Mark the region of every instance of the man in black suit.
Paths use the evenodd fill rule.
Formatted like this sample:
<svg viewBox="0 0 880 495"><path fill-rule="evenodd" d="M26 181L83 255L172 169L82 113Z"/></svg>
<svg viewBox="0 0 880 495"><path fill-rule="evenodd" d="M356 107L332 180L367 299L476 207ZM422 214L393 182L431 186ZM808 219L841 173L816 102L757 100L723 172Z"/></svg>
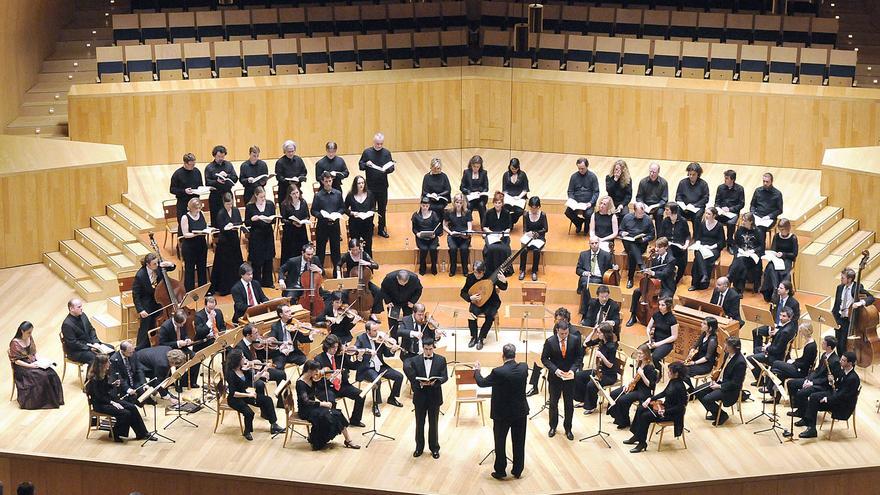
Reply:
<svg viewBox="0 0 880 495"><path fill-rule="evenodd" d="M389 328L392 338L398 339L398 325L404 317L412 314L414 305L419 301L423 290L422 285L417 275L409 270L402 269L387 274L383 280L380 287L386 306L389 319Z"/></svg>
<svg viewBox="0 0 880 495"><path fill-rule="evenodd" d="M113 353L109 358L110 366L111 381L120 380L120 385L116 388L125 393L123 400L134 404L142 390L137 389L147 382L143 371L138 361L134 359L135 347L129 340L123 340L119 346L119 350Z"/></svg>
<svg viewBox="0 0 880 495"><path fill-rule="evenodd" d="M675 258L668 252L669 242L666 237L659 237L655 243L656 254L650 261L650 268L646 269L645 274L652 278L658 279L661 283L660 298L669 297L673 297L675 292L676 285L675 272ZM638 288L633 291L630 318L626 324L627 328L633 326L636 322L636 314L642 291Z"/></svg>
<svg viewBox="0 0 880 495"><path fill-rule="evenodd" d="M757 380L762 372L754 362L760 362L768 366L777 360L786 360L790 343L796 335L797 321L792 319L793 311L785 306L779 314L779 325L774 327L770 332L771 342L762 344L759 350L748 358L751 362L753 366L752 372L756 381L752 383L753 387L757 385Z"/></svg>
<svg viewBox="0 0 880 495"><path fill-rule="evenodd" d="M581 369L583 358L583 348L580 335L570 334L570 324L564 320L560 320L555 325L555 334L547 339L544 343L541 360L547 371L549 391L549 408L550 422L549 437L555 437L558 421L558 403L561 394L563 399L564 415L564 426L566 437L570 440L575 439L572 432L574 380L575 373Z"/></svg>
<svg viewBox="0 0 880 495"><path fill-rule="evenodd" d="M846 268L840 272L840 285L836 286L835 299L832 312L838 326L835 331L835 335L838 341L838 347L837 352L841 357L847 350L847 338L849 331L850 316L853 309L874 303L874 298L864 287L861 283L855 284L856 272L850 268ZM860 299L863 295L864 299Z"/></svg>
<svg viewBox="0 0 880 495"><path fill-rule="evenodd" d="M327 244L329 241L332 266L338 266L341 258L341 252L340 248L341 238L340 220L325 218L324 214L344 213L344 199L340 190L332 188L333 176L328 172L324 172L320 178L323 188L315 193L311 208L311 215L316 219L315 236L317 264L323 267Z"/></svg>
<svg viewBox="0 0 880 495"><path fill-rule="evenodd" d="M710 299L710 304L716 305L721 307L725 316L738 321L741 328L745 323L741 316L740 307L742 296L731 286L728 278L723 276L717 278L714 290Z"/></svg>
<svg viewBox="0 0 880 495"><path fill-rule="evenodd" d="M398 399L401 390L403 379L403 374L389 366L385 361L385 357L393 357L399 346L395 346L388 343L375 343L379 333L379 324L369 319L365 324L365 333L359 335L356 340L355 345L358 349L365 349L364 357L361 361L356 373L356 380L372 382L384 371L384 377L392 381L392 389L387 403L397 407L403 407ZM372 411L375 416L380 416L379 404L381 404L381 385L373 388L373 406Z"/></svg>
<svg viewBox="0 0 880 495"><path fill-rule="evenodd" d="M259 282L253 279L253 269L249 263L243 263L239 269L241 279L239 283L235 283L231 289L231 293L234 304L234 312L232 320L233 324L238 324L240 319L245 313L248 308L268 301L268 297L264 294L261 286Z"/></svg>
<svg viewBox="0 0 880 495"><path fill-rule="evenodd" d="M315 250L314 246L310 244L306 244L302 249L302 254L291 258L281 265L278 275L278 283L283 295L291 297L295 302L303 292L300 281L301 274L309 270L323 276L324 272L323 268L316 264L316 259L314 258Z"/></svg>
<svg viewBox="0 0 880 495"><path fill-rule="evenodd" d="M155 299L155 287L163 278L162 271L170 272L175 269L175 265L168 261L163 261L160 266L158 256L154 253L149 253L142 259L142 266L136 274L132 286L132 294L133 302L140 318L140 324L137 336L136 346L138 350L150 347L148 332L155 327L157 312L161 307Z"/></svg>
<svg viewBox="0 0 880 495"><path fill-rule="evenodd" d="M426 309L423 303L416 303L413 307L414 312L408 316L404 317L401 322L398 331L398 341L401 347L401 360L404 361L421 353L421 343L426 338L430 338L433 342L436 336L433 330L428 327Z"/></svg>
<svg viewBox="0 0 880 495"><path fill-rule="evenodd" d="M814 393L831 390L831 386L828 380L829 368L833 378L839 377L841 373L840 357L835 353L838 342L834 336L828 335L822 339L822 354L816 367L806 378L788 380L786 384L793 409L787 415L798 417L802 417L807 406L809 397Z"/></svg>
<svg viewBox="0 0 880 495"><path fill-rule="evenodd" d="M512 474L516 478L520 478L524 468L526 430L529 408L525 393L525 388L529 367L524 363L516 363L516 347L509 343L503 346L502 352L503 364L493 369L488 377L484 378L480 372L480 362L474 364L474 376L478 387L492 387L490 416L493 420L495 459L493 478L502 479L506 477L507 458L506 453L506 443L509 430L512 438L513 460Z"/></svg>
<svg viewBox="0 0 880 495"><path fill-rule="evenodd" d="M848 351L840 358L841 374L836 378L834 390L817 392L810 395L805 413L802 419L794 424L798 426L806 426L805 430L799 434L799 438L813 438L817 437L816 424L818 411L830 411L835 418L850 418L856 407L860 386L860 379L854 370L856 355L853 351Z"/></svg>
<svg viewBox="0 0 880 495"><path fill-rule="evenodd" d="M736 403L740 395L746 375L746 361L741 352L741 340L737 337L731 336L726 339L725 346L725 356L726 362L723 366L723 371L721 377L717 382L711 381L708 386L695 394L707 412L706 420L716 421L716 413L719 409L718 404L719 400L725 408ZM728 420L729 416L722 408L720 412L720 416L717 420L717 425L722 425Z"/></svg>
<svg viewBox="0 0 880 495"><path fill-rule="evenodd" d="M187 317L183 310L177 310L170 319L166 320L161 326L159 330L159 345L181 350L187 357L187 359L191 359L195 355L192 349L194 341L189 336L185 325ZM199 374L200 363L197 363L188 370L188 383L191 388L196 388Z"/></svg>
<svg viewBox="0 0 880 495"><path fill-rule="evenodd" d="M199 341L204 341L193 346L193 351L196 352L212 344L217 336L221 333L227 330L225 320L222 311L217 306L217 302L214 296L206 296L204 300L205 305L203 309L196 312L194 320L195 332L194 340Z"/></svg>
<svg viewBox="0 0 880 495"><path fill-rule="evenodd" d="M576 273L579 278L577 292L581 297L579 312L582 318L586 315L587 307L591 299L591 293L589 288L589 284L601 284L603 280L603 275L606 270L612 269L614 263L611 254L605 251L599 249L599 239L591 237L589 241L590 249L581 252L576 266Z"/></svg>
<svg viewBox="0 0 880 495"><path fill-rule="evenodd" d="M416 423L416 430L415 437L416 447L413 456L418 457L422 455L425 443L425 421L427 416L428 424L428 446L434 459L439 458L438 424L440 407L443 403L442 385L448 380L448 375L445 357L435 353L434 340L427 338L422 341L423 354L412 357L404 363L404 372L410 382L413 393L413 404L415 409Z"/></svg>
<svg viewBox="0 0 880 495"><path fill-rule="evenodd" d="M95 346L103 344L97 337L96 332L89 319L83 312L83 301L77 298L72 298L67 305L69 313L62 323L61 329L64 342L63 350L66 357L78 363L91 364L95 356L99 351Z"/></svg>
<svg viewBox="0 0 880 495"><path fill-rule="evenodd" d="M793 296L793 287L790 281L781 281L777 289L777 293L771 305L771 310L776 326L781 326L780 319L784 308L789 308L791 311L791 319L794 320L796 327L800 314L800 307L799 303ZM772 335L770 326L765 325L754 328L752 332L753 340L753 353L756 354L760 352L764 342L764 338Z"/></svg>
<svg viewBox="0 0 880 495"><path fill-rule="evenodd" d="M235 348L241 350L244 357L247 361L265 362L266 351L263 349L253 349L254 344L262 338L256 328L252 324L247 324L242 330L242 340L237 343ZM267 370L269 374L269 380L274 381L276 385L281 383L287 377L282 369L278 369L270 367ZM279 404L281 404L280 397ZM284 407L280 405L277 407Z"/></svg>
<svg viewBox="0 0 880 495"><path fill-rule="evenodd" d="M610 298L610 289L605 285L600 285L597 289L597 298L590 300L586 313L581 323L585 326L596 327L604 321L612 322L614 331L619 341L621 323L620 308L620 304Z"/></svg>
<svg viewBox="0 0 880 495"><path fill-rule="evenodd" d="M331 388L330 392L336 397L344 397L355 401L348 421L351 426L362 427L366 425L361 421L365 399L361 397L360 392L349 380L349 370L356 369L360 366L353 358L344 356L341 350L341 343L338 337L331 334L326 337L322 344L323 351L314 358L322 367L339 372L337 376L328 379Z"/></svg>
<svg viewBox="0 0 880 495"><path fill-rule="evenodd" d="M306 356L299 347L299 344L312 343L312 338L311 333L305 334L295 329L291 332L287 327L293 321L293 311L290 305L284 304L276 308L276 313L280 319L272 325L269 336L272 337L281 344L278 349L270 350L269 356L273 363L274 367L280 370L284 370L286 364L302 365L306 360Z"/></svg>

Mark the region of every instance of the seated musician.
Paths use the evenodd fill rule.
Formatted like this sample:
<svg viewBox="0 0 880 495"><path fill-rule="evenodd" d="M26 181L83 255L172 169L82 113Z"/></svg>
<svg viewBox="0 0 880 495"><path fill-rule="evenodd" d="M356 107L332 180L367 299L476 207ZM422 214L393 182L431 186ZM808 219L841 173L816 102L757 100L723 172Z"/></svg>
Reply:
<svg viewBox="0 0 880 495"><path fill-rule="evenodd" d="M367 321L365 325L366 332L359 335L355 342L356 348L365 350L364 355L357 370L356 377L358 381L372 382L378 377L380 373L385 372L384 377L392 381L392 390L387 402L391 405L398 407L402 406L398 399L403 381L403 374L389 366L385 361L385 357L393 357L400 347L396 342L389 341L390 337L383 333L380 338L379 324L373 321ZM373 389L373 404L372 411L375 416L380 416L379 406L382 402L381 395L381 386L377 385Z"/></svg>
<svg viewBox="0 0 880 495"><path fill-rule="evenodd" d="M92 409L96 412L112 416L116 420L110 436L116 442L124 442L123 437L127 437L133 428L137 440L146 440L150 435L146 428L140 413L135 405L129 402L116 399L114 389L122 382L111 382L109 370L110 366L109 359L106 354L97 354L89 367L85 386L85 390ZM150 439L155 441L155 436Z"/></svg>
<svg viewBox="0 0 880 495"><path fill-rule="evenodd" d="M319 260L314 256L315 252L315 247L311 244L305 244L302 249L301 255L292 257L279 267L278 284L284 296L289 296L294 301L298 300L302 294L301 275L307 271L311 271L322 276L324 275L324 271L322 267L317 264ZM321 291L323 297L323 291Z"/></svg>
<svg viewBox="0 0 880 495"><path fill-rule="evenodd" d="M186 357L181 351L165 346L159 345L142 349L137 349L132 357L132 361L137 363L137 366L141 369L146 380L156 380L157 383L167 378L170 374L172 354L179 356L179 362L176 362L175 366L179 366L186 362ZM160 397L170 399L172 404L176 404L177 400L173 397L169 395L167 389L161 388L158 391Z"/></svg>
<svg viewBox="0 0 880 495"><path fill-rule="evenodd" d="M841 376L841 368L840 359L835 351L838 344L837 339L831 335L826 335L822 340L822 354L815 369L804 378L796 378L789 380L786 384L791 402L792 411L788 412L788 416L802 417L807 407L809 397L814 393L831 390L831 384L828 379L832 377L836 378Z"/></svg>
<svg viewBox="0 0 880 495"><path fill-rule="evenodd" d="M155 291L157 284L163 280L163 272L169 272L175 269L175 265L167 260L160 263L157 253L150 253L144 256L141 267L136 274L132 284L132 299L140 318L140 323L138 331L136 344L137 350L150 347L148 332L155 327L155 323L158 312L162 307L156 300Z"/></svg>
<svg viewBox="0 0 880 495"><path fill-rule="evenodd" d="M267 344L262 341L262 337L257 330L252 324L246 324L242 330L242 340L235 346L249 363L246 367L253 368L257 368L266 365L269 360L267 359L269 349ZM284 371L267 365L265 368L268 374L264 378L279 384L286 378ZM279 397L278 407L284 407Z"/></svg>
<svg viewBox="0 0 880 495"><path fill-rule="evenodd" d="M856 274L854 270L850 268L846 268L840 272L840 283L836 288L834 304L832 310L835 319L838 327L835 331L835 335L838 340L838 353L841 357L846 350L846 343L847 337L850 332L850 321L851 311L857 308L874 303L874 297L865 288L862 284L855 282Z"/></svg>
<svg viewBox="0 0 880 495"><path fill-rule="evenodd" d="M710 299L710 304L716 305L721 307L725 316L739 322L741 328L745 323L741 316L740 307L742 296L734 289L730 285L729 278L721 276L716 279L715 288Z"/></svg>
<svg viewBox="0 0 880 495"><path fill-rule="evenodd" d="M195 314L195 335L194 340L203 342L194 345L192 349L196 352L212 344L219 335L227 330L226 324L223 313L217 306L217 302L215 296L206 296L204 299L204 308Z"/></svg>
<svg viewBox="0 0 880 495"><path fill-rule="evenodd" d="M790 281L782 281L777 288L777 295L773 304L771 303L770 310L773 315L776 328L781 326L781 319L782 313L785 308L789 308L791 311L789 320L793 320L795 323L799 320L800 312L800 307L799 303L793 296L793 287ZM753 353L758 354L764 344L765 337L772 337L773 333L771 328L767 324L754 328L752 332L753 340ZM794 334L794 330L792 330L792 335Z"/></svg>
<svg viewBox="0 0 880 495"><path fill-rule="evenodd" d="M627 289L632 288L636 270L643 268L643 255L647 250L649 242L654 239L655 235L654 225L651 219L645 212L645 205L640 202L635 202L633 211L624 216L620 225L620 234L627 257Z"/></svg>
<svg viewBox="0 0 880 495"><path fill-rule="evenodd" d="M610 392L611 397L615 400L615 404L607 409L607 414L613 417L618 430L629 428L632 424L629 415L632 403L641 403L650 397L654 392L658 376L650 357L651 353L646 344L642 344L636 351L636 362L633 380L627 386L618 388Z"/></svg>
<svg viewBox="0 0 880 495"><path fill-rule="evenodd" d="M401 353L400 357L402 362L422 353L422 340L426 337L436 340L436 332L430 328L425 306L421 303L414 304L414 311L411 315L404 317L400 324L398 332L399 337L398 341L401 347Z"/></svg>
<svg viewBox="0 0 880 495"><path fill-rule="evenodd" d="M716 318L710 316L705 318L701 323L701 332L690 351L684 363L688 370L688 377L685 381L689 389L693 389L691 377L709 374L714 369L717 359L718 342L717 337L718 322Z"/></svg>
<svg viewBox="0 0 880 495"><path fill-rule="evenodd" d="M279 318L272 326L269 335L279 346L275 349L270 349L269 355L274 367L283 371L286 364L302 365L306 360L306 356L300 348L300 344L311 343L315 330L309 333L304 333L295 326L292 307L288 304L282 304L276 308L276 313Z"/></svg>
<svg viewBox="0 0 880 495"><path fill-rule="evenodd" d="M422 285L417 275L409 270L402 269L387 274L380 285L388 316L389 330L393 339L398 339L398 326L403 318L413 313L413 307L420 299L422 292Z"/></svg>
<svg viewBox="0 0 880 495"><path fill-rule="evenodd" d="M603 322L611 322L617 340L619 340L621 323L620 304L610 298L610 290L608 286L604 285L600 285L597 289L597 298L590 300L584 318L581 323L585 326L596 327Z"/></svg>
<svg viewBox="0 0 880 495"><path fill-rule="evenodd" d="M720 413L720 417L717 417L717 424L721 425L726 422L729 416L718 403L725 407L735 404L739 398L743 387L746 373L746 362L741 352L741 342L738 337L731 336L725 340L725 360L721 370L720 378L716 381L710 381L708 385L700 388L695 394L707 412L706 420L716 421L716 413Z"/></svg>
<svg viewBox="0 0 880 495"><path fill-rule="evenodd" d="M165 321L161 326L159 330L159 345L182 350L188 359L192 359L194 353L192 348L194 341L189 338L188 331L186 327L187 319L187 314L182 310L178 310L173 313L172 317ZM190 388L197 388L200 364L196 363L188 372L188 380L184 380L184 386L187 382Z"/></svg>
<svg viewBox="0 0 880 495"><path fill-rule="evenodd" d="M674 425L674 433L676 437L681 435L684 430L684 418L688 399L684 380L687 375L687 370L682 362L678 361L669 365L670 380L663 392L658 393L644 400L638 409L631 427L632 437L622 443L635 446L629 452L634 453L644 452L647 448L647 438L650 424L655 422L672 421Z"/></svg>
<svg viewBox="0 0 880 495"><path fill-rule="evenodd" d="M351 238L348 242L349 251L342 255L338 269L339 273L339 277L358 277L358 272L357 267L362 266L374 271L379 269L379 264L375 262L369 254L364 251L362 239ZM367 287L373 298L373 302L370 312L370 319L379 322L379 315L382 311L382 295L379 287L371 281L369 281Z"/></svg>
<svg viewBox="0 0 880 495"><path fill-rule="evenodd" d="M240 349L232 349L226 359L225 379L227 387L227 405L244 416L244 428L243 435L245 439L252 442L253 420L255 415L250 406L254 405L260 408L261 416L270 423L270 433L274 435L284 433L285 429L277 425L277 416L271 399L266 393L266 380L268 376L268 370L256 371L249 367ZM248 391L251 387L255 391Z"/></svg>
<svg viewBox="0 0 880 495"><path fill-rule="evenodd" d="M803 322L798 327L798 335L800 336L802 344L801 354L797 359L793 358L786 360L778 360L773 362L770 371L780 379L784 383L787 379L806 378L816 360L818 353L817 345L813 338L813 329L812 324L808 322ZM778 403L781 398L780 394L775 389L775 385L771 382L766 385L775 391L773 400ZM770 402L769 399L764 402Z"/></svg>
<svg viewBox="0 0 880 495"><path fill-rule="evenodd" d="M330 388L329 392L336 398L348 398L355 401L348 421L351 426L360 427L366 426L361 421L365 399L360 395L360 391L349 382L349 370L356 370L360 365L353 356L349 356L345 351L341 342L335 335L328 335L322 343L323 352L314 358L323 369L335 372L328 379Z"/></svg>
<svg viewBox="0 0 880 495"><path fill-rule="evenodd" d="M345 293L341 291L334 291L330 297L330 304L325 307L324 313L317 317L316 323L322 324L326 324L330 334L335 335L344 344L349 343L353 337L351 333L355 326L356 322L362 319L345 301L346 297Z"/></svg>
<svg viewBox="0 0 880 495"><path fill-rule="evenodd" d="M779 323L773 329L767 330L772 341L762 344L755 354L751 355L748 359L753 365L752 373L755 379L751 386L756 386L761 373L755 362L760 362L768 366L775 361L787 359L789 350L789 345L795 336L797 323L793 318L793 311L788 307L783 307L779 314Z"/></svg>
<svg viewBox="0 0 880 495"><path fill-rule="evenodd" d="M809 397L805 413L801 420L795 423L796 426L806 426L805 430L799 434L799 438L813 438L817 437L816 424L818 411L829 411L833 416L849 418L856 408L860 385L860 378L854 370L856 359L856 352L848 351L840 359L841 374L836 378L832 391L822 391L813 393Z"/></svg>
<svg viewBox="0 0 880 495"><path fill-rule="evenodd" d="M345 439L344 444L346 448L357 449L361 447L353 443L348 428L349 424L342 412L335 408L335 396L329 391L329 387L321 370L321 366L316 360L309 360L304 364L302 373L296 383L297 409L299 417L310 422L312 426L308 440L314 450L323 449L337 434L342 433Z"/></svg>
<svg viewBox="0 0 880 495"><path fill-rule="evenodd" d="M241 317L244 316L248 308L269 301L268 297L263 293L263 289L259 282L253 279L253 269L249 263L242 263L239 269L239 274L241 278L240 282L233 285L231 292L233 298L234 308L234 312L232 320L233 324L238 324Z"/></svg>
<svg viewBox="0 0 880 495"><path fill-rule="evenodd" d="M469 348L476 346L476 350L482 350L485 339L494 322L501 305L501 301L498 290L505 290L509 287L504 273L498 272L491 294L481 307L476 304L481 302L481 294L470 295L469 290L476 284L481 281L487 276L485 263L481 261L475 261L472 273L467 275L465 283L460 292L461 298L469 303L469 309L468 324L471 338L468 344ZM478 334L477 329L477 318L480 314L485 317Z"/></svg>
<svg viewBox="0 0 880 495"><path fill-rule="evenodd" d="M134 357L135 353L135 346L130 340L123 340L119 346L119 350L115 352L109 357L110 365L110 374L114 379L119 379L120 383L117 389L120 392L121 400L137 405L137 397L145 391L140 388L146 383L146 378L144 372L139 363Z"/></svg>
<svg viewBox="0 0 880 495"><path fill-rule="evenodd" d="M599 381L604 387L616 383L619 373L623 370L619 369L616 357L618 346L614 333L612 325L608 323L601 323L584 342L584 347L594 347L592 363L589 363L594 369L576 371L574 381L574 401L582 403L585 415L592 414L596 409L598 402L598 390L595 384L590 378L599 373Z"/></svg>
<svg viewBox="0 0 880 495"><path fill-rule="evenodd" d="M659 310L653 315L646 328L648 340L647 344L652 356L652 360L654 365L662 375L661 363L666 356L672 352L674 344L678 337L679 327L677 320L673 312L673 301L671 297L664 297L659 300L658 306Z"/></svg>
<svg viewBox="0 0 880 495"><path fill-rule="evenodd" d="M608 270L614 268L614 262L611 253L600 249L599 246L600 242L598 238L591 237L589 243L590 249L580 252L576 268L576 274L579 278L577 289L577 293L581 296L580 300L579 313L583 318L585 318L588 305L592 297L588 284L599 284L603 283L603 274Z"/></svg>
<svg viewBox="0 0 880 495"><path fill-rule="evenodd" d="M538 387L543 369L536 360L533 364L529 381L530 387L526 396L528 397L539 394ZM570 324L571 316L570 311L564 307L559 307L554 313L554 322L553 331L556 335L556 323L563 321ZM573 328L569 327L570 333L578 337L582 337L579 331Z"/></svg>
<svg viewBox="0 0 880 495"><path fill-rule="evenodd" d="M645 269L645 274L650 277L659 280L661 285L659 297L664 298L673 296L675 292L675 260L673 256L668 253L669 242L665 237L661 237L656 240L655 247L656 251L655 256L651 258L649 268ZM631 310L631 316L625 326L629 327L633 326L636 322L636 315L641 296L641 288L633 290Z"/></svg>
<svg viewBox="0 0 880 495"><path fill-rule="evenodd" d="M105 345L99 339L87 315L83 311L83 303L81 299L74 298L68 301L68 314L62 323L61 330L64 343L63 350L67 358L78 363L89 364L93 361L95 355L100 353L98 347Z"/></svg>

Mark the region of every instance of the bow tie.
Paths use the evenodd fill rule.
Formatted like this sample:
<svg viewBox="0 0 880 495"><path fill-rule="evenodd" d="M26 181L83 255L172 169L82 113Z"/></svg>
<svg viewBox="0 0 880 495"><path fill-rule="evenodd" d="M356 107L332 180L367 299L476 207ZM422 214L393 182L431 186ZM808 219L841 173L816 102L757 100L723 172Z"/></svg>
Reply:
<svg viewBox="0 0 880 495"><path fill-rule="evenodd" d="M427 357L423 359L426 361L430 361L433 359L429 357Z"/></svg>

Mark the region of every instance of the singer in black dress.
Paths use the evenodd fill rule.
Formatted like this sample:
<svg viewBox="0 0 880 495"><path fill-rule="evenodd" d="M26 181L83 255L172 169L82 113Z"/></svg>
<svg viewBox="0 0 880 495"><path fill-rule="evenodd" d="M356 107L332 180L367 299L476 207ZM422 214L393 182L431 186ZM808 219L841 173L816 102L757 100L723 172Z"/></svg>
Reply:
<svg viewBox="0 0 880 495"><path fill-rule="evenodd" d="M493 208L487 211L482 227L484 232L505 232L509 234L513 224L511 215L503 206L504 193L500 192L496 192L493 198ZM491 273L505 261L511 255L510 240L510 235L502 235L500 241L485 244L483 250L483 258L486 264L486 269L487 273ZM513 274L512 268L508 268L506 275Z"/></svg>
<svg viewBox="0 0 880 495"><path fill-rule="evenodd" d="M526 197L529 190L529 185L528 178L525 172L521 170L520 161L516 158L511 158L508 169L502 176L502 191L506 194L518 198L525 193ZM511 225L516 224L523 214L524 209L517 206L505 205L505 209L511 214Z"/></svg>
<svg viewBox="0 0 880 495"><path fill-rule="evenodd" d="M251 200L257 187L262 187L266 190L266 185L268 181L268 168L267 163L259 158L260 150L258 146L251 146L249 150L249 158L241 163L239 171L239 180L244 187L243 199L246 204Z"/></svg>
<svg viewBox="0 0 880 495"><path fill-rule="evenodd" d="M432 267L430 272L435 275L437 274L437 263L439 244L439 237L442 233L441 222L440 217L431 209L429 198L423 197L420 203L420 208L418 212L413 213L411 218L412 230L419 253L419 274L424 276L427 270L426 263L428 255L430 254ZM433 235L425 234L425 238L419 234L424 232L433 233Z"/></svg>
<svg viewBox="0 0 880 495"><path fill-rule="evenodd" d="M535 242L528 245L528 248L522 254L520 258L520 267L519 280L525 279L525 274L528 252L532 253L531 279L536 282L540 261L541 253L545 245L541 241L545 241L548 230L548 222L546 214L541 209L541 201L538 196L534 196L529 199L528 205L530 210L523 216L523 228L524 236L529 235Z"/></svg>
<svg viewBox="0 0 880 495"><path fill-rule="evenodd" d="M344 444L345 448L359 449L360 447L352 442L348 429L349 424L343 413L335 407L336 399L333 394L332 389L324 378L317 361L309 360L304 364L302 373L296 383L297 410L300 418L309 421L311 425L308 440L314 450L322 449L341 432L345 439Z"/></svg>
<svg viewBox="0 0 880 495"><path fill-rule="evenodd" d="M799 248L797 236L792 232L791 223L787 218L780 218L777 225L777 232L775 233L771 242L771 250L776 252L783 262L783 270L777 270L772 262L767 263L765 268L760 290L766 302L770 302L773 294L781 281L791 281L791 271L798 255Z"/></svg>
<svg viewBox="0 0 880 495"><path fill-rule="evenodd" d="M456 263L459 258L461 262L462 274L466 276L468 274L469 252L471 242L469 234L461 234L464 232L472 230L472 216L471 211L468 211L465 205L465 199L463 193L458 193L453 198L452 206L444 211L444 231L446 232L450 259L449 272L450 277L454 276L457 272Z"/></svg>
<svg viewBox="0 0 880 495"><path fill-rule="evenodd" d="M202 210L202 203L200 199L194 198L188 202L188 212L180 218L181 249L184 265L184 285L187 293L197 287L208 283L207 276L207 254L208 250L207 235L203 234L194 234L193 231L204 231L208 225ZM196 276L198 280L198 286L196 282Z"/></svg>
<svg viewBox="0 0 880 495"><path fill-rule="evenodd" d="M748 212L741 215L741 223L734 236L733 254L734 258L730 265L727 277L732 285L740 294L744 294L745 285L747 281L752 281L756 289L758 287L762 261L761 257L764 253L763 233L754 225L754 217L752 213ZM755 258L745 253L754 251Z"/></svg>
<svg viewBox="0 0 880 495"><path fill-rule="evenodd" d="M362 213L375 212L377 203L374 195L366 187L366 182L363 176L357 175L352 183L351 189L347 194L344 202L345 212L348 217L348 238L363 239L365 253L372 255L372 246L373 240L375 215L365 219L357 218L353 213Z"/></svg>
<svg viewBox="0 0 880 495"><path fill-rule="evenodd" d="M273 260L275 256L274 227L274 218L266 222L265 218L276 215L275 203L266 199L266 193L262 187L258 187L251 202L247 204L245 211L245 223L250 230L248 249L248 260L253 268L254 278L264 287L273 287Z"/></svg>
<svg viewBox="0 0 880 495"><path fill-rule="evenodd" d="M55 409L64 404L62 385L58 375L52 367L42 368L37 363L36 347L33 337L33 325L27 321L23 321L19 326L14 337L9 345L8 356L12 364L12 373L17 395L17 400L21 409Z"/></svg>
<svg viewBox="0 0 880 495"><path fill-rule="evenodd" d="M301 221L309 219L310 215L308 203L302 197L302 192L298 185L291 183L288 188L288 196L284 198L279 207L282 225L281 254L280 264L283 265L292 257L300 255L304 246L308 243L308 226L299 224L290 219L293 217Z"/></svg>
<svg viewBox="0 0 880 495"><path fill-rule="evenodd" d="M218 295L228 295L233 285L240 279L238 269L243 262L239 234L239 230L231 227L239 226L243 223L239 209L234 206L234 200L231 193L227 193L223 199L223 208L215 216L215 224L220 231L217 235L217 239L211 276L211 293Z"/></svg>
<svg viewBox="0 0 880 495"><path fill-rule="evenodd" d="M467 169L464 170L460 184L460 191L467 199L467 195L474 193L486 193L480 195L476 198L468 201L468 210L478 212L481 224L484 220L488 198L489 184L487 172L483 167L483 161L482 157L478 155L474 155L469 161Z"/></svg>
<svg viewBox="0 0 880 495"><path fill-rule="evenodd" d="M447 175L442 170L442 165L440 159L435 157L431 160L430 171L423 178L421 196L429 198L431 210L441 219L443 215L443 211L449 203L451 198L451 186ZM436 194L438 198L427 197L430 194Z"/></svg>
<svg viewBox="0 0 880 495"><path fill-rule="evenodd" d="M699 250L695 250L691 273L691 285L688 291L701 290L708 288L713 267L726 245L726 238L723 224L717 219L718 211L713 205L705 209L702 222L697 225L695 236L699 243L711 249L711 256L705 258Z"/></svg>

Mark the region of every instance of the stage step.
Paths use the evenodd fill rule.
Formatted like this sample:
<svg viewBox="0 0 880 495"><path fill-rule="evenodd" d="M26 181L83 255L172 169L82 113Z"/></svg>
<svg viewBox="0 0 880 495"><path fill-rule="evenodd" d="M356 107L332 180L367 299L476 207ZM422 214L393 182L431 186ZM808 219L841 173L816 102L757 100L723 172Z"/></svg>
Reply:
<svg viewBox="0 0 880 495"><path fill-rule="evenodd" d="M851 235L858 230L858 220L845 218L838 221L813 240L802 252L802 256L821 259L834 249ZM816 260L815 264L819 264Z"/></svg>
<svg viewBox="0 0 880 495"><path fill-rule="evenodd" d="M92 228L84 228L75 230L75 239L106 262L108 266L121 268L118 257L124 257L120 249L108 239Z"/></svg>
<svg viewBox="0 0 880 495"><path fill-rule="evenodd" d="M77 263L83 270L89 270L106 267L106 262L99 257L82 244L76 240L64 240L59 243L60 252L70 259Z"/></svg>
<svg viewBox="0 0 880 495"><path fill-rule="evenodd" d="M107 313L98 313L90 316L96 328L96 332L98 332L102 340L112 342L117 342L126 338L119 320L113 316Z"/></svg>
<svg viewBox="0 0 880 495"><path fill-rule="evenodd" d="M96 82L97 71L71 70L66 72L45 72L38 75L37 81L49 83L55 82L62 83L66 82L70 84L87 84Z"/></svg>
<svg viewBox="0 0 880 495"><path fill-rule="evenodd" d="M93 278L98 283L107 294L112 294L118 291L118 283L117 274L107 267L102 267L91 270Z"/></svg>
<svg viewBox="0 0 880 495"><path fill-rule="evenodd" d="M810 266L817 258L805 257L802 262L799 258L798 264L803 263L799 270L807 270L799 275L799 290L806 290L826 294L832 293L839 282L839 272L846 267L856 268L861 257L860 253L865 249L873 249L872 256L876 257L880 252L880 244L874 244L874 232L860 230L845 240L819 261L816 265Z"/></svg>
<svg viewBox="0 0 880 495"><path fill-rule="evenodd" d="M122 196L122 204L127 207L142 218L153 224L153 230L156 230L161 223L160 221L144 208L135 202L131 197L129 193L124 193Z"/></svg>
<svg viewBox="0 0 880 495"><path fill-rule="evenodd" d="M122 253L134 260L138 260L150 252L149 248L141 242L137 236L108 216L96 216L90 218L92 228L108 239L116 246L120 249Z"/></svg>
<svg viewBox="0 0 880 495"><path fill-rule="evenodd" d="M96 59L82 59L80 60L47 60L43 62L41 69L42 73L50 73L78 71L86 71L97 74L97 64Z"/></svg>
<svg viewBox="0 0 880 495"><path fill-rule="evenodd" d="M126 205L122 203L117 203L106 206L106 215L115 221L130 232L134 234L146 233L155 229L154 224Z"/></svg>
<svg viewBox="0 0 880 495"><path fill-rule="evenodd" d="M827 197L823 196L820 196L813 205L806 209L800 216L789 219L794 227L799 227L810 218L827 206Z"/></svg>
<svg viewBox="0 0 880 495"><path fill-rule="evenodd" d="M814 240L831 227L843 217L843 209L838 207L830 206L824 206L820 211L808 218L799 226L795 230L796 235L807 237Z"/></svg>
<svg viewBox="0 0 880 495"><path fill-rule="evenodd" d="M54 273L74 288L78 295L88 302L93 302L105 297L103 290L96 282L92 280L89 274L78 266L74 261L68 258L60 252L54 252L44 253L43 258L43 263Z"/></svg>
<svg viewBox="0 0 880 495"><path fill-rule="evenodd" d="M834 249L831 254L824 259L819 264L820 267L833 267L837 266L842 262L847 262L858 255L866 248L874 243L874 232L860 230L851 236Z"/></svg>

